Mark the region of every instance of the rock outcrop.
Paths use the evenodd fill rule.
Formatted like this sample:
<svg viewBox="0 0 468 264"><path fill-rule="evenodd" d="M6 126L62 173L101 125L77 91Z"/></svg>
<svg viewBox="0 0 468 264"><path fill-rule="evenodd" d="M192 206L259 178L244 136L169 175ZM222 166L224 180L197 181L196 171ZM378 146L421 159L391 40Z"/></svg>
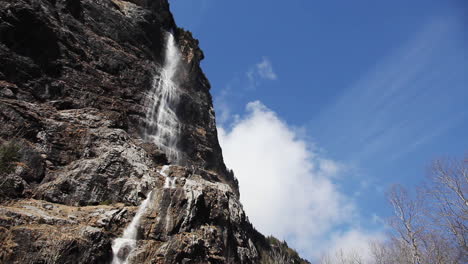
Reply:
<svg viewBox="0 0 468 264"><path fill-rule="evenodd" d="M166 0L0 0L0 170L0 263L110 263L112 259L112 242L131 221L139 205L151 190L150 205L139 226L137 247L128 258L131 263L275 263L281 259L287 263L304 263L299 256L280 242L266 238L255 230L249 222L240 204L237 180L224 164L218 140L209 82L199 66L204 55L190 32L177 28ZM163 150L155 144L144 140L148 104L146 100L155 77L164 63L165 37L168 31L174 35L182 56L182 62L177 76L180 98L176 113L181 127L178 145L182 158L172 165Z"/></svg>

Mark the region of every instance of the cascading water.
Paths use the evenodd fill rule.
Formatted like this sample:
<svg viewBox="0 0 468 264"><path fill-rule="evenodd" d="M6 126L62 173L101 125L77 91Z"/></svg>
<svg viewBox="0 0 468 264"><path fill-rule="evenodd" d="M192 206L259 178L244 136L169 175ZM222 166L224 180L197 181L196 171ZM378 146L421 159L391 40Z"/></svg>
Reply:
<svg viewBox="0 0 468 264"><path fill-rule="evenodd" d="M142 203L139 208L135 216L129 225L124 231L122 237L118 238L113 241L112 246L113 255L112 264L127 264L128 257L136 246L137 238L138 227L142 216L145 212L149 204L151 197L151 191L147 197Z"/></svg>
<svg viewBox="0 0 468 264"><path fill-rule="evenodd" d="M146 116L147 126L145 132L145 140L154 143L164 151L170 161L177 163L180 157L177 145L180 133L180 124L176 114L176 110L179 100L178 88L175 79L181 57L180 51L176 45L173 34L167 32L167 39L164 65L159 74L153 79L153 86L148 98L149 102L149 107Z"/></svg>
<svg viewBox="0 0 468 264"><path fill-rule="evenodd" d="M177 147L180 131L180 124L176 114L176 110L179 100L178 88L175 79L181 56L175 42L174 37L171 33L167 33L167 40L164 65L159 74L154 77L152 88L148 97L149 105L146 115L146 119L145 140L154 143L162 149L166 154L171 162L179 162L179 151ZM127 264L128 257L136 247L138 226L141 218L148 206L151 195L151 191L140 206L135 216L129 225L124 231L123 236L114 240L112 246L113 255L112 264ZM168 177L166 173L170 166L165 165L160 172L160 173L166 177L166 182L164 188L173 188L175 185L175 178Z"/></svg>
<svg viewBox="0 0 468 264"><path fill-rule="evenodd" d="M164 189L168 189L175 188L176 186L176 180L178 180L174 177L168 177L170 176L166 173L169 171L170 167L169 165L164 165L160 171L160 174L164 176L165 178L165 183L163 187Z"/></svg>

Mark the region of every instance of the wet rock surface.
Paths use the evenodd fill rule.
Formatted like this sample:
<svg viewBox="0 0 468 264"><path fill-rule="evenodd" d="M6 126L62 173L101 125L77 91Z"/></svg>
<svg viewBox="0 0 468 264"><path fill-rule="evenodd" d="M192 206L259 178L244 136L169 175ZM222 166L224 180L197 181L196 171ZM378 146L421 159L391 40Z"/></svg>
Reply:
<svg viewBox="0 0 468 264"><path fill-rule="evenodd" d="M233 173L226 169L217 137L215 118L209 83L199 65L204 56L190 32L177 28L166 0L0 0L0 144L0 263L110 263L112 256L111 241L120 236L135 214L138 206L152 190L149 209L145 213L139 226L137 247L129 256L130 263L270 263L271 243L250 225L239 201L238 185ZM173 164L162 174L162 167L169 164L167 156L153 142L145 142L143 135L146 126L147 98L155 75L160 69L164 59L165 32L172 32L183 56L178 75L180 100L176 113L181 125L179 147L182 157L180 164ZM304 261L297 256L293 263Z"/></svg>

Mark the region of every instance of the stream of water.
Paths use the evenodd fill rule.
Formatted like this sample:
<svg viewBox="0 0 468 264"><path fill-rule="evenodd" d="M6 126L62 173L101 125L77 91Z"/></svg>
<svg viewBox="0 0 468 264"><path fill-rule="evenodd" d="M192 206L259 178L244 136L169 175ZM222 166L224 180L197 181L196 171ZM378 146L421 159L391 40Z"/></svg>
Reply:
<svg viewBox="0 0 468 264"><path fill-rule="evenodd" d="M112 264L127 264L128 257L136 246L138 231L139 224L142 216L145 212L148 207L152 192L150 192L145 200L141 204L136 214L130 223L124 231L122 237L117 238L113 241L112 246L113 255Z"/></svg>
<svg viewBox="0 0 468 264"><path fill-rule="evenodd" d="M154 78L152 87L148 99L150 103L146 115L147 126L145 132L145 140L154 143L164 151L168 158L173 163L178 163L180 156L177 146L180 133L180 123L176 115L176 111L179 101L178 87L175 79L181 57L181 54L178 48L173 35L170 33L166 33L166 42L165 59L163 67L160 71Z"/></svg>
<svg viewBox="0 0 468 264"><path fill-rule="evenodd" d="M176 111L179 100L178 88L175 79L179 63L181 59L181 55L175 41L174 36L170 33L166 33L166 42L165 59L163 67L160 71L154 78L152 88L148 97L149 105L146 115L146 119L145 140L154 143L164 151L168 158L173 163L178 163L180 156L177 146L180 133L180 124L176 114ZM151 191L140 206L134 218L124 231L122 237L117 238L113 241L112 246L113 255L112 264L127 264L128 257L136 247L138 230L141 218L150 204ZM161 169L160 173L167 178L163 188L174 188L176 179L167 176L167 172L170 167L166 165Z"/></svg>

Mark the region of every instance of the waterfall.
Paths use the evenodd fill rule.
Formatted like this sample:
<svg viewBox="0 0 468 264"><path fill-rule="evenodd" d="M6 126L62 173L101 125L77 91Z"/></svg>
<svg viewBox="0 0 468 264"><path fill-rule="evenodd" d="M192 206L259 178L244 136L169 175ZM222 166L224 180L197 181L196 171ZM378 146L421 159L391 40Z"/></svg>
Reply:
<svg viewBox="0 0 468 264"><path fill-rule="evenodd" d="M181 59L181 55L172 34L168 32L166 38L167 38L165 54L165 59L163 67L158 74L154 77L151 91L148 98L149 102L149 106L146 115L146 121L145 140L154 143L164 151L170 161L177 163L180 157L177 145L180 133L180 124L176 114L176 109L179 102L179 97L177 83L175 79L179 63Z"/></svg>
<svg viewBox="0 0 468 264"><path fill-rule="evenodd" d="M179 97L176 79L176 75L181 57L180 51L177 47L173 34L168 32L166 36L167 40L165 54L165 59L163 67L158 74L154 77L151 90L148 97L148 109L146 113L146 125L144 136L146 141L154 143L164 151L170 161L177 163L180 157L177 145L180 133L180 124L176 114L176 109L179 102ZM113 255L112 264L127 264L127 259L136 246L137 240L137 233L140 220L149 205L151 195L151 191L140 206L135 216L127 228L123 231L123 236L118 238L113 241L112 246ZM160 172L167 179L164 188L174 188L176 179L168 177L167 172L170 166L164 166Z"/></svg>
<svg viewBox="0 0 468 264"><path fill-rule="evenodd" d="M170 168L170 166L168 165L164 165L160 171L160 174L164 176L165 178L165 183L163 187L165 189L171 189L176 188L176 182L177 178L175 177L169 177L169 175L167 173Z"/></svg>
<svg viewBox="0 0 468 264"><path fill-rule="evenodd" d="M112 245L112 249L113 255L112 264L127 264L128 257L136 246L137 239L137 235L139 223L142 216L145 212L149 204L150 198L152 192L149 192L146 199L142 203L139 208L135 216L131 222L123 232L123 236L118 238L113 241Z"/></svg>

